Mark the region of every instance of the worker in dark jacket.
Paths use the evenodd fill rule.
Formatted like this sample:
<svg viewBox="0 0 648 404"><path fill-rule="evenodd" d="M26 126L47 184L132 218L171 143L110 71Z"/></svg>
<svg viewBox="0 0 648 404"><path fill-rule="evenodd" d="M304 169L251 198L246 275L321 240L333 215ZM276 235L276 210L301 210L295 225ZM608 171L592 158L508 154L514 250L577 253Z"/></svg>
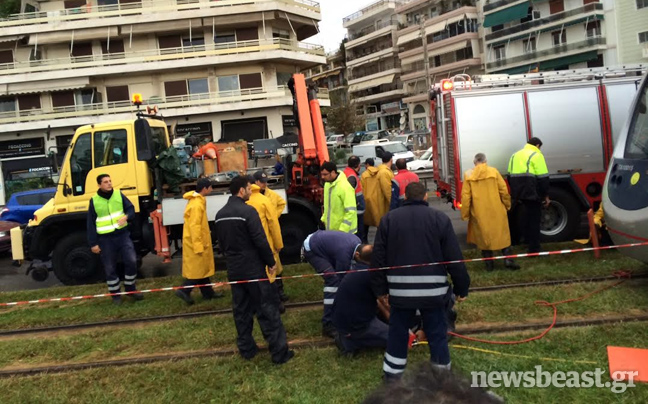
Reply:
<svg viewBox="0 0 648 404"><path fill-rule="evenodd" d="M540 252L540 237L542 206L548 207L550 203L548 195L549 187L549 174L544 157L540 150L543 143L539 138L533 137L527 143L525 147L511 156L508 168L508 178L511 191L512 207L510 212L511 236L513 245L519 243L521 234L524 234L529 253Z"/></svg>
<svg viewBox="0 0 648 404"><path fill-rule="evenodd" d="M241 176L233 179L230 185L231 196L226 205L216 214L215 229L219 245L226 259L228 281L240 281L266 278L266 265L271 276L276 270L276 263L257 211L245 203L251 195L251 189L247 177ZM289 350L285 330L281 320L279 309L279 297L273 285L266 281L246 283L231 285L234 318L238 336L237 343L241 356L246 359L251 359L257 354L258 348L252 336L253 324L253 316L256 316L264 337L268 343L273 362L277 364L285 363L294 356L294 352Z"/></svg>
<svg viewBox="0 0 648 404"><path fill-rule="evenodd" d="M372 285L375 294L385 300L387 294L391 308L389 336L383 369L387 381L400 378L405 369L407 361L409 330L417 311L420 311L424 330L429 343L432 363L450 369L450 358L448 346L446 309L449 297L448 272L452 279L454 293L461 302L468 294L470 279L464 264L446 265L429 265L372 272ZM420 183L411 183L406 187L405 202L401 208L391 211L381 220L376 237L371 264L373 268L424 264L464 259L450 220L446 215L429 207L425 187Z"/></svg>
<svg viewBox="0 0 648 404"><path fill-rule="evenodd" d="M343 276L335 273L346 271L352 268L355 258L364 248L359 238L353 234L336 231L324 231L320 230L310 235L305 239L302 250L304 259L312 265L318 274L324 274L324 311L322 319L322 335L334 338L336 329L332 323L331 315L336 292Z"/></svg>
<svg viewBox="0 0 648 404"><path fill-rule="evenodd" d="M110 293L120 293L121 289L119 276L116 271L117 258L121 256L125 268L124 279L124 288L126 292L134 292L129 295L136 300L143 300L143 293L136 293L137 259L135 248L128 229L128 222L132 222L135 218L135 210L131 201L117 189L113 189L110 176L106 174L102 174L97 177L98 193L92 197L89 204L87 216L87 236L89 245L93 254L99 254L106 276L106 281ZM112 297L114 304L118 305L122 303L121 296L117 295Z"/></svg>

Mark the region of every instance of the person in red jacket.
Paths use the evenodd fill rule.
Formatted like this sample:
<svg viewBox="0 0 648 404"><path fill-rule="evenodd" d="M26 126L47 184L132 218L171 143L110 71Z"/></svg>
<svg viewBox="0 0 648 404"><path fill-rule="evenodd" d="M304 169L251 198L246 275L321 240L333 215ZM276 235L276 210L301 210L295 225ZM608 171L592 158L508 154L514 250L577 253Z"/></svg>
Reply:
<svg viewBox="0 0 648 404"><path fill-rule="evenodd" d="M398 171L394 178L394 180L398 183L399 187L399 201L401 205L405 198L405 190L408 184L415 182L420 182L418 175L408 170L405 159L400 158L396 162L396 167Z"/></svg>
<svg viewBox="0 0 648 404"><path fill-rule="evenodd" d="M367 242L364 227L364 220L365 202L361 183L359 175L360 167L360 158L354 155L348 159L348 166L345 168L344 173L347 177L347 179L355 191L357 206L357 215L358 221L357 230L358 228L357 234L366 245Z"/></svg>

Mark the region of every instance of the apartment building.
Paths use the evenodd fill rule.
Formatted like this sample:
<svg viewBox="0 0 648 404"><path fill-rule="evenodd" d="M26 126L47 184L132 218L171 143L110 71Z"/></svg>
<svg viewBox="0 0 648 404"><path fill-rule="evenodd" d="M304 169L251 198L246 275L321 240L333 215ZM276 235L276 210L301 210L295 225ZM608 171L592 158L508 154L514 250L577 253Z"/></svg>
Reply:
<svg viewBox="0 0 648 404"><path fill-rule="evenodd" d="M430 86L444 78L460 74L467 74L471 75L483 73L478 18L478 11L475 0L412 0L395 9L403 21L398 32L397 45L399 49L398 55L402 69L401 78L404 94L403 102L407 105L407 117L401 128L415 130L426 130L430 126L429 115L428 91Z"/></svg>
<svg viewBox="0 0 648 404"><path fill-rule="evenodd" d="M618 43L618 63L623 64L648 63L648 0L627 0L615 2L616 16L616 24Z"/></svg>
<svg viewBox="0 0 648 404"><path fill-rule="evenodd" d="M305 72L307 82L311 82L316 84L320 91L324 90L325 95L327 92L332 107L346 104L348 101L348 87L346 73L346 66L344 54L340 50L326 54L326 64L317 66L310 69Z"/></svg>
<svg viewBox="0 0 648 404"><path fill-rule="evenodd" d="M49 155L57 151L60 160L76 128L89 123L133 119L135 109L129 101L134 93L141 93L145 104L158 106L168 125L176 127L178 136L196 136L203 140L224 141L276 137L295 130L292 115L292 98L286 84L292 74L326 62L323 48L302 42L317 33L317 23L321 18L319 3L309 0L24 0L22 13L0 20L0 154L5 182L53 173L56 167ZM89 142L75 147L92 148ZM319 97L327 98L324 90Z"/></svg>
<svg viewBox="0 0 648 404"><path fill-rule="evenodd" d="M617 55L617 27L615 21L615 5L630 1L598 0L507 0L487 1L482 3L484 35L484 55L485 69L487 73L523 73L536 70L555 70L618 65L619 61ZM620 24L619 30L626 30Z"/></svg>
<svg viewBox="0 0 648 404"><path fill-rule="evenodd" d="M399 128L403 107L401 101L404 94L400 79L401 71L400 62L398 57L397 34L399 19L395 9L404 3L404 0L380 0L342 19L343 25L348 31L348 40L345 45L349 96L359 115L363 116L366 122L366 130L382 130Z"/></svg>

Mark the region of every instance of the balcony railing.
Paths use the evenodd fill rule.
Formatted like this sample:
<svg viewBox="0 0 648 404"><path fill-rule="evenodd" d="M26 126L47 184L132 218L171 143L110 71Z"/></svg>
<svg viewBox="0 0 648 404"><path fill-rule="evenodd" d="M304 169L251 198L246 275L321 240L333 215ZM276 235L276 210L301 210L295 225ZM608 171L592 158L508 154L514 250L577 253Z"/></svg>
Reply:
<svg viewBox="0 0 648 404"><path fill-rule="evenodd" d="M606 44L606 38L602 37L594 37L586 40L562 45L554 46L550 48L536 51L513 57L500 59L501 60L490 61L487 65L487 69L492 69L522 62L530 61L547 56L556 55L580 49ZM493 58L495 55L494 53L489 57Z"/></svg>
<svg viewBox="0 0 648 404"><path fill-rule="evenodd" d="M324 56L325 52L323 46L301 43L281 38L274 38L265 40L242 41L218 44L211 44L177 48L169 48L123 53L102 54L65 58L22 61L0 64L0 75L49 71L69 69L121 65L139 63L146 63L208 57L276 50L283 50L306 53L315 55Z"/></svg>
<svg viewBox="0 0 648 404"><path fill-rule="evenodd" d="M603 4L599 3L592 3L577 8L559 13L543 18L537 20L533 20L491 33L485 36L486 41L490 41L517 33L526 31L533 28L538 27L563 20L575 16L596 11L603 11Z"/></svg>
<svg viewBox="0 0 648 404"><path fill-rule="evenodd" d="M291 93L286 86L247 89L221 92L194 94L166 97L152 97L143 103L147 105L156 105L163 111L167 109L233 103L285 97L290 97ZM4 124L57 119L66 119L84 116L103 115L122 113L133 113L137 109L128 101L87 104L80 105L5 112L0 112L0 123ZM319 89L318 98L323 99L329 99L329 93L327 89Z"/></svg>
<svg viewBox="0 0 648 404"><path fill-rule="evenodd" d="M402 4L404 0L380 0L348 16L343 18L343 23L346 23L356 19L358 19L367 14L368 14L372 11L379 9L390 3Z"/></svg>
<svg viewBox="0 0 648 404"><path fill-rule="evenodd" d="M0 27L19 26L25 25L42 24L65 21L71 21L88 19L148 14L159 12L170 12L196 9L223 8L241 5L251 5L272 2L281 2L320 13L320 4L310 0L222 0L203 3L196 0L143 0L138 3L132 3L109 5L87 5L76 8L15 14L0 20Z"/></svg>
<svg viewBox="0 0 648 404"><path fill-rule="evenodd" d="M350 35L349 40L352 41L363 37L380 30L387 27L393 27L395 30L398 26L398 21L385 21L378 24L374 24L374 25L359 32Z"/></svg>
<svg viewBox="0 0 648 404"><path fill-rule="evenodd" d="M485 13L486 12L493 10L497 8L503 7L512 3L518 2L520 0L485 0L485 3L483 7Z"/></svg>
<svg viewBox="0 0 648 404"><path fill-rule="evenodd" d="M395 73L400 73L400 67L396 65L391 66L381 67L379 66L364 70L360 72L356 72L347 79L350 81L357 80L365 77L389 71L393 71Z"/></svg>

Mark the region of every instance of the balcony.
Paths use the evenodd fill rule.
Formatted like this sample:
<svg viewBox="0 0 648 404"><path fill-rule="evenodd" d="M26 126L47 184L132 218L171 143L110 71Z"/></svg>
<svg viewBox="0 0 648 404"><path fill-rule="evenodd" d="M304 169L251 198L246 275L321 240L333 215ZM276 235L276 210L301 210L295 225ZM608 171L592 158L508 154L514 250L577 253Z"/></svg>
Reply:
<svg viewBox="0 0 648 404"><path fill-rule="evenodd" d="M88 68L123 66L129 71L149 63L174 61L251 53L279 50L309 54L323 57L325 53L323 47L279 38L264 40L243 41L219 44L212 44L189 47L157 49L123 53L102 54L58 59L48 59L32 61L21 61L10 63L0 64L0 77L22 73L31 73ZM149 65L147 69L159 68L159 66L154 67ZM88 74L102 74L99 72L93 71ZM177 65L171 65L167 68L177 68Z"/></svg>
<svg viewBox="0 0 648 404"><path fill-rule="evenodd" d="M199 111L203 113L263 107L263 105L241 105L242 102L259 102L270 99L272 105L276 105L279 100L284 99L286 105L292 105L292 96L286 85L277 87L259 88L211 93L196 94L168 97L152 97L144 102L145 105L157 105L165 116L186 115L187 111L181 109L190 107L209 107L210 111ZM0 113L0 124L10 124L42 121L43 127L52 123L46 121L78 118L87 121L84 117L120 114L131 114L136 111L136 107L132 105L130 101L101 103L49 108L33 109L29 110L5 112ZM324 106L329 104L329 92L325 89L319 89L318 97ZM65 127L67 123L62 121L61 124L52 126ZM174 114L172 109L180 109Z"/></svg>
<svg viewBox="0 0 648 404"><path fill-rule="evenodd" d="M349 84L351 85L359 83L365 81L370 80L387 75L392 74L401 74L401 67L387 66L386 67L373 69L352 75L349 79Z"/></svg>
<svg viewBox="0 0 648 404"><path fill-rule="evenodd" d="M606 39L603 37L594 37L586 40L552 47L548 49L540 50L534 52L508 58L506 58L486 63L486 71L500 70L505 67L514 67L511 65L516 65L521 64L525 65L538 59L547 59L547 57L559 58L563 56L567 53L574 54L581 53L588 50L594 49L604 48L606 44ZM582 51L580 52L573 52L575 51Z"/></svg>
<svg viewBox="0 0 648 404"><path fill-rule="evenodd" d="M480 67L482 64L481 58L477 57L469 58L429 68L429 72L430 76L438 75L440 74L444 75L450 72L456 72L461 73L461 70L465 70L472 67ZM421 70L412 71L401 76L401 81L406 82L418 79L425 78L425 71L422 65L417 65Z"/></svg>
<svg viewBox="0 0 648 404"><path fill-rule="evenodd" d="M369 63L373 63L389 57L395 57L398 48L392 47L388 47L380 51L375 52L359 58L349 60L347 64L348 68L356 68L359 66Z"/></svg>
<svg viewBox="0 0 648 404"><path fill-rule="evenodd" d="M587 18L587 14L593 15L594 14L599 14L603 15L603 4L599 3L593 3L552 15L541 19L529 21L524 23L513 26L509 28L490 33L484 37L487 42L506 37L519 33L531 30L534 28L543 26L554 23L554 25L559 25L560 21L568 19L577 16L582 16L583 18ZM569 22L574 24L574 21Z"/></svg>
<svg viewBox="0 0 648 404"><path fill-rule="evenodd" d="M345 43L345 48L349 49L350 48L358 45L376 37L378 37L398 28L398 21L386 21L378 24L375 24L372 26L359 32L353 34L349 36L349 42ZM367 38L364 38L374 33L378 33L377 34ZM362 38L366 40L363 42L357 40ZM392 28L390 29L384 29L386 28Z"/></svg>
<svg viewBox="0 0 648 404"><path fill-rule="evenodd" d="M384 14L394 13L396 6L402 4L405 0L380 0L348 16L343 18L343 27L347 28L365 18L382 16Z"/></svg>
<svg viewBox="0 0 648 404"><path fill-rule="evenodd" d="M378 93L362 96L357 96L356 98L352 99L352 103L362 104L365 103L380 101L392 99L396 99L400 100L405 93L403 89L393 86L395 87L390 88Z"/></svg>
<svg viewBox="0 0 648 404"><path fill-rule="evenodd" d="M300 8L306 11L320 13L320 4L310 0L225 0L206 2L199 2L199 0L142 0L142 3L132 3L100 6L93 5L70 9L64 9L49 11L42 11L10 15L8 18L0 19L0 28L44 24L59 23L69 21L90 20L94 19L101 20L111 17L123 17L145 15L149 18L151 14L160 13L173 13L188 10L202 10L202 14L207 9L228 10L236 6L241 6L248 9L252 6L261 6L271 3L279 3ZM237 13L242 12L237 9Z"/></svg>
<svg viewBox="0 0 648 404"><path fill-rule="evenodd" d="M483 7L483 11L486 12L512 4L520 1L518 0L485 0L485 3Z"/></svg>

